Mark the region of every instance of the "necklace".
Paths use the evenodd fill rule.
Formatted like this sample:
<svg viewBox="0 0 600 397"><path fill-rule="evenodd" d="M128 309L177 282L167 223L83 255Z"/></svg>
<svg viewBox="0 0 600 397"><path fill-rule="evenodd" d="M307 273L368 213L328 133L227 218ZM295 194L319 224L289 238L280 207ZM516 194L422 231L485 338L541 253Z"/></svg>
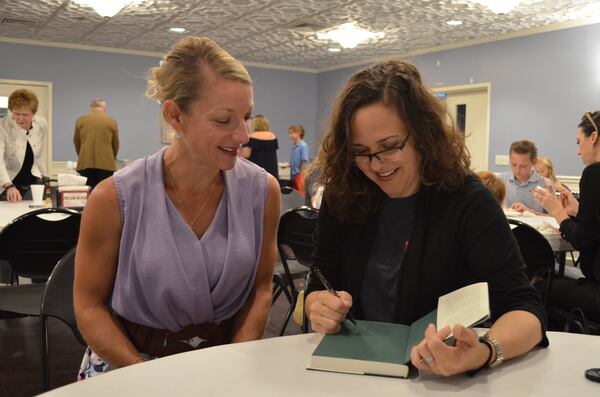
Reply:
<svg viewBox="0 0 600 397"><path fill-rule="evenodd" d="M180 195L178 190L174 179L171 173L169 166L166 162L166 150L163 156L163 161L166 173L173 187L176 198L177 203L180 205L186 219L189 223L190 228L193 230L193 227L196 222L205 209L217 180L219 174L217 174L210 184L207 190L206 197L198 210L194 216L193 212L191 217Z"/></svg>

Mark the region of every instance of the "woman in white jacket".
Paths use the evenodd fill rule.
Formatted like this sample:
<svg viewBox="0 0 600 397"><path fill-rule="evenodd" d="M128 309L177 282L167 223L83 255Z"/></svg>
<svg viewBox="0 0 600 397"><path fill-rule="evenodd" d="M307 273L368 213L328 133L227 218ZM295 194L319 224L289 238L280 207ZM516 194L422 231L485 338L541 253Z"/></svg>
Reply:
<svg viewBox="0 0 600 397"><path fill-rule="evenodd" d="M43 178L47 178L46 161L46 145L47 123L45 119L35 115L38 108L38 100L35 94L28 90L22 89L13 92L9 98L8 105L10 115L0 119L0 182L3 190L0 200L7 200L11 202L21 201L24 195L29 194L29 185L37 183L41 183Z"/></svg>

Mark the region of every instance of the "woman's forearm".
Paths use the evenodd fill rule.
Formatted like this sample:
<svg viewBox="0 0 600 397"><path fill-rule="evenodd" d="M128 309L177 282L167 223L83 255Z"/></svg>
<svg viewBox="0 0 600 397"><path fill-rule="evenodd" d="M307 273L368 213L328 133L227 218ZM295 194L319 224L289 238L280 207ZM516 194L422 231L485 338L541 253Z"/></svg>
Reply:
<svg viewBox="0 0 600 397"><path fill-rule="evenodd" d="M141 355L132 344L126 335L124 330L118 320L104 307L94 307L90 308L78 310L77 321L77 325L87 343L93 351L113 368L117 368L127 366L142 361Z"/></svg>
<svg viewBox="0 0 600 397"><path fill-rule="evenodd" d="M542 327L540 321L537 316L529 312L521 310L517 310L506 313L497 320L489 331L488 335L497 339L502 347L504 359L508 359L520 356L528 352L542 340Z"/></svg>
<svg viewBox="0 0 600 397"><path fill-rule="evenodd" d="M242 342L246 341L257 340L261 338L266 328L271 308L272 299L271 290L264 289L259 291L253 292L247 303L235 317L233 325L232 342Z"/></svg>

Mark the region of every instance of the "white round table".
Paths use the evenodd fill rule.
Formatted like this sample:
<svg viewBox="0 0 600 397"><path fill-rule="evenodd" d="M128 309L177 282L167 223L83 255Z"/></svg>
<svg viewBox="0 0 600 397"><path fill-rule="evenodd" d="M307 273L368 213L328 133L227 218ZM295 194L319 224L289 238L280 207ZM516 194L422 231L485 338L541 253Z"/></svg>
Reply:
<svg viewBox="0 0 600 397"><path fill-rule="evenodd" d="M591 367L600 367L600 341L599 337L549 332L550 348L536 349L524 357L512 360L493 370L485 371L474 377L463 375L441 378L430 375L417 379L402 379L311 371L304 368L321 337L317 334L304 334L222 346L181 354L127 367L50 391L47 396L104 396L126 395L145 396L342 396L428 396L511 396L600 396L600 384L585 379L584 370Z"/></svg>

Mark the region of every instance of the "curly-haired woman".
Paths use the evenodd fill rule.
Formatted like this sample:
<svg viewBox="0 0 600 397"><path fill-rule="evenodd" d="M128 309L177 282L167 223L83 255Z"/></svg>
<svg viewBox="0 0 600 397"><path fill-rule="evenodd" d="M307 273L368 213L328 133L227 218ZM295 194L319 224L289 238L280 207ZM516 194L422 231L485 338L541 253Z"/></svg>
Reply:
<svg viewBox="0 0 600 397"><path fill-rule="evenodd" d="M439 296L475 282L486 281L489 285L491 315L494 323L486 337L479 340L474 331L457 325L438 330L430 324L421 343L412 349L412 364L421 369L445 376L500 364L501 360L523 355L538 344L547 345L545 335L545 313L538 294L528 281L519 249L498 202L469 168L470 162L462 134L446 121L445 106L424 85L417 69L412 64L388 60L354 74L337 99L321 152L321 180L325 187L316 237L315 260L341 297L326 292L317 282L310 282L305 305L313 330L323 333L336 333L349 310L359 319L409 324L435 309ZM443 341L452 331L457 342L455 346L448 346Z"/></svg>

